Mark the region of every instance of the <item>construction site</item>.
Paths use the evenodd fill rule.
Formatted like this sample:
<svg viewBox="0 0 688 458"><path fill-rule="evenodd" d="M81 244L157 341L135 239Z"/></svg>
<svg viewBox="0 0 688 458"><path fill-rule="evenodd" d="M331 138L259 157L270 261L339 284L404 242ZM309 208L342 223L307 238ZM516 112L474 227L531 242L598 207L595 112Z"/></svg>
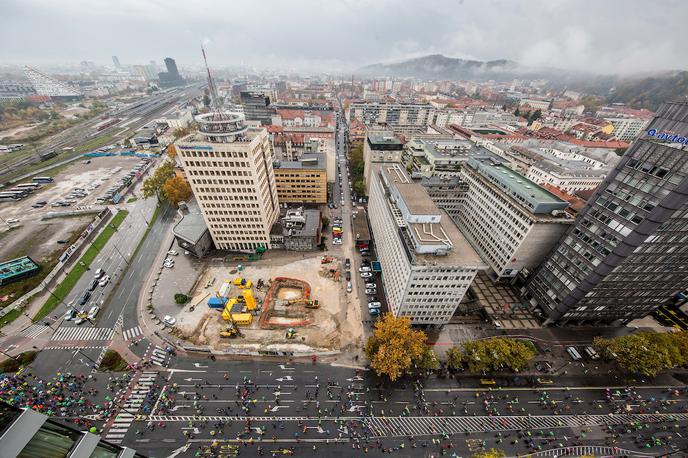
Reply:
<svg viewBox="0 0 688 458"><path fill-rule="evenodd" d="M349 307L340 279L341 259L313 254L299 254L296 261L294 253L270 252L261 259L241 257L226 259L225 266L207 266L200 274L190 294L193 299L176 315L177 321L172 333L196 346L208 346L219 351L242 353L297 354L337 351L347 346L360 344L362 333L360 317L348 316L356 312L357 307Z"/></svg>

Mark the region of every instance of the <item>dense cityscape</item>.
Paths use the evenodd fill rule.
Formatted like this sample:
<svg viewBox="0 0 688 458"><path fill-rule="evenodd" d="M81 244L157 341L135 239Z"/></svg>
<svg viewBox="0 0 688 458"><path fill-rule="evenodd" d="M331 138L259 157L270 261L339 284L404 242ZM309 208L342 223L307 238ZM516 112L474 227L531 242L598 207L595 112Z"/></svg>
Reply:
<svg viewBox="0 0 688 458"><path fill-rule="evenodd" d="M88 34L95 42L75 40L69 30L38 51L31 40L0 53L0 458L125 458L275 456L524 457L688 457L688 136L688 72L659 51L644 63L586 61L573 45L543 54L544 63L506 43L495 49L468 39L440 42L445 19L437 19L436 43L418 30L405 31L414 46L366 28L375 22L368 18L348 40L371 42L356 61L348 53L299 42L310 10L298 1L236 8L238 18L206 17L207 35L166 43L160 24L187 37L203 14L141 2L139 6L123 5L117 17L151 21L151 41L131 50L125 24L120 37ZM211 28L243 21L242 33L266 36L226 44ZM533 1L507 7L519 27L540 16ZM379 5L332 5L343 21L351 15L377 17ZM593 35L593 19L588 28L543 31L541 50L554 35L578 44L576 33ZM27 6L11 1L1 38L23 21ZM383 13L406 23L405 7L427 19L423 6L392 2ZM260 29L254 7L274 25L274 15L298 18L283 30ZM589 3L563 2L544 8L577 18ZM488 11L495 6L466 1L456 11ZM462 27L500 27L464 14ZM258 50L267 36L277 51L261 60ZM636 1L626 14L634 22L644 8ZM436 49L459 55L485 54L485 59L448 57ZM683 42L667 23L665 40ZM112 20L94 8L82 17ZM318 8L313 17L336 15ZM619 36L633 32L615 24ZM65 55L63 40L75 46Z"/></svg>

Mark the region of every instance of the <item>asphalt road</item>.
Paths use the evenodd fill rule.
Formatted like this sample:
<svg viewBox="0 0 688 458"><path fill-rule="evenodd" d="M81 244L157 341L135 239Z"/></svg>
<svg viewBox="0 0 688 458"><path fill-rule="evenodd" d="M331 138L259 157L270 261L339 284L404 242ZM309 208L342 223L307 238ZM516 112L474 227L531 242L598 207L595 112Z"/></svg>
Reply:
<svg viewBox="0 0 688 458"><path fill-rule="evenodd" d="M173 357L169 370L152 375L135 417L119 418L118 424L108 423L104 435L151 457L175 456L192 457L200 448L218 442L216 449L220 456L233 456L237 446L245 456L259 456L258 445L266 452L294 447L298 456L351 456L368 454L379 456L382 448L395 448L398 456L439 456L443 446L448 455L465 456L484 448L501 448L511 455L532 451L524 442L531 437L543 450L578 444L600 446L611 440L612 434L621 434L615 445L625 449L642 450L650 435L672 444L652 447L652 454L680 449L688 445L680 433L687 425L688 391L682 387L678 395L668 387L638 387L632 390L586 386L571 389L564 387L531 388L527 387L473 388L473 382L431 377L416 386L411 380L387 387L370 373L318 364L235 361L211 361L207 358L187 359ZM102 375L96 385L107 383Z"/></svg>
<svg viewBox="0 0 688 458"><path fill-rule="evenodd" d="M119 320L122 330L137 326L136 309L140 291L145 275L151 267L163 239L170 229L175 213L173 208L165 206L157 218L137 254L128 265L116 250L128 257L133 253L146 228L155 206L155 199L137 201L143 208L134 209L103 251L105 254L91 266L91 272L100 267L114 277L109 286L100 290L96 300L103 301L110 294L110 300L106 302L95 322L78 325L79 331L68 332L64 330L77 326L72 321L63 323L53 337L64 335L65 339L53 340L47 348L39 354L36 363L42 375L47 375L62 370L81 371L90 370L103 352ZM108 338L93 338L93 328L113 331L108 334L99 334ZM60 305L54 314L58 317L66 311L66 306ZM89 283L92 277L84 274L78 285ZM72 295L77 297L81 290L77 285ZM63 352L61 347L76 347ZM74 345L77 340L90 342ZM144 209L150 210L144 214Z"/></svg>

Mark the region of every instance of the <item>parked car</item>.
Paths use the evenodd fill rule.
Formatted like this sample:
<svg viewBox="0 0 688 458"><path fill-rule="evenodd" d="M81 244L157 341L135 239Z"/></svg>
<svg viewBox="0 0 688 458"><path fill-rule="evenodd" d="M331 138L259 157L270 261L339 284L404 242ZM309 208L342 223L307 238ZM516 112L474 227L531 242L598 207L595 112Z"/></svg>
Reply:
<svg viewBox="0 0 688 458"><path fill-rule="evenodd" d="M351 293L352 291L352 285L350 281L347 281L347 283L346 287L347 293Z"/></svg>
<svg viewBox="0 0 688 458"><path fill-rule="evenodd" d="M374 282L366 282L365 285L366 288L376 288L376 283Z"/></svg>
<svg viewBox="0 0 688 458"><path fill-rule="evenodd" d="M5 221L9 224L15 224L20 222L20 220L15 218L9 218Z"/></svg>
<svg viewBox="0 0 688 458"><path fill-rule="evenodd" d="M95 319L100 310L100 307L96 305L90 308L87 317L91 320Z"/></svg>
<svg viewBox="0 0 688 458"><path fill-rule="evenodd" d="M346 271L345 273L345 277L347 281L350 281L351 279L351 275L350 271Z"/></svg>
<svg viewBox="0 0 688 458"><path fill-rule="evenodd" d="M378 308L378 309L381 308L381 303L376 301L372 302L370 302L368 303L368 307L369 309Z"/></svg>
<svg viewBox="0 0 688 458"><path fill-rule="evenodd" d="M368 272L361 272L360 274L361 278L370 278L374 275L372 273Z"/></svg>
<svg viewBox="0 0 688 458"><path fill-rule="evenodd" d="M333 239L333 244L336 245L341 245L342 243L342 242L341 238L337 238Z"/></svg>
<svg viewBox="0 0 688 458"><path fill-rule="evenodd" d="M171 250L167 252L167 254L173 256L177 256L179 253L175 250Z"/></svg>
<svg viewBox="0 0 688 458"><path fill-rule="evenodd" d="M375 295L377 292L375 288L366 288L365 291L366 294L369 295Z"/></svg>
<svg viewBox="0 0 688 458"><path fill-rule="evenodd" d="M102 287L104 287L109 283L110 279L109 275L106 275L100 280L99 285Z"/></svg>
<svg viewBox="0 0 688 458"><path fill-rule="evenodd" d="M70 321L76 318L76 310L72 309L70 309L65 313L64 318L65 321Z"/></svg>
<svg viewBox="0 0 688 458"><path fill-rule="evenodd" d="M370 266L362 265L363 266L359 268L359 272L370 272L371 270Z"/></svg>
<svg viewBox="0 0 688 458"><path fill-rule="evenodd" d="M176 322L176 318L166 315L163 319L163 321L166 325L171 326L173 326Z"/></svg>
<svg viewBox="0 0 688 458"><path fill-rule="evenodd" d="M95 272L94 277L96 279L100 279L104 274L105 276L105 271L101 268L100 268Z"/></svg>
<svg viewBox="0 0 688 458"><path fill-rule="evenodd" d="M373 309L369 309L369 315L375 317L379 316L380 314L380 309L378 308L371 308Z"/></svg>
<svg viewBox="0 0 688 458"><path fill-rule="evenodd" d="M345 268L348 269L350 268L351 262L350 264L350 260L351 259L347 258L345 260Z"/></svg>
<svg viewBox="0 0 688 458"><path fill-rule="evenodd" d="M93 279L89 285L88 290L91 291L95 290L99 283L99 280L97 279Z"/></svg>

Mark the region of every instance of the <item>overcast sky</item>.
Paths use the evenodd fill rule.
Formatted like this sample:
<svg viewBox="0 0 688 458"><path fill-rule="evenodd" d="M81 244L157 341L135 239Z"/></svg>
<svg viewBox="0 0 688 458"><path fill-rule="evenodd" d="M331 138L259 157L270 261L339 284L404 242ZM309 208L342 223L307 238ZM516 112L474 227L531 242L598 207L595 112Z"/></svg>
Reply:
<svg viewBox="0 0 688 458"><path fill-rule="evenodd" d="M688 0L541 0L437 0L401 1L387 0L0 0L0 63L29 63L38 64L89 61L111 63L111 55L117 55L122 64L145 63L152 59L161 62L165 56L173 56L181 67L201 64L200 44L204 41L211 66L239 65L276 66L288 69L347 71L370 63L395 60L432 53L484 60L506 58L531 66L544 66L612 73L642 72L663 69L686 69L688 65Z"/></svg>

